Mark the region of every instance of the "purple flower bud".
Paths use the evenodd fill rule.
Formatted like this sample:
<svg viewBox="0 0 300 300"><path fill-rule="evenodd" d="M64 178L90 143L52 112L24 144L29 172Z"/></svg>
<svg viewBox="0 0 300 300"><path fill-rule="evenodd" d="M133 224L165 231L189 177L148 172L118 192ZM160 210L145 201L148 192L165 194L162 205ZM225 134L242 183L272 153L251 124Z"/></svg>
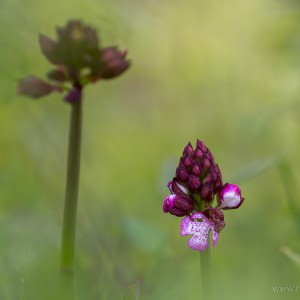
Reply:
<svg viewBox="0 0 300 300"><path fill-rule="evenodd" d="M99 45L99 40L95 29L85 24L79 20L70 20L65 26L57 28L57 34L59 43L73 43L83 50L93 50L98 49Z"/></svg>
<svg viewBox="0 0 300 300"><path fill-rule="evenodd" d="M210 221L214 226L214 229L218 232L219 232L225 227L224 216L223 212L219 209L214 209L214 208L210 206L202 212Z"/></svg>
<svg viewBox="0 0 300 300"><path fill-rule="evenodd" d="M188 156L192 157L194 154L194 150L190 142L189 142L186 147L185 147L183 152L183 156Z"/></svg>
<svg viewBox="0 0 300 300"><path fill-rule="evenodd" d="M203 153L207 153L205 152L209 151L205 144L201 141L199 140L197 140L196 149L196 151L199 150Z"/></svg>
<svg viewBox="0 0 300 300"><path fill-rule="evenodd" d="M222 186L222 176L220 170L218 166L214 161L214 157L210 151L201 140L197 140L196 149L194 150L191 144L192 143L188 143L184 150L178 166L176 172L176 179L181 182L184 183L189 190L191 194L197 195L198 194L203 201L209 202L213 199L214 195L218 194Z"/></svg>
<svg viewBox="0 0 300 300"><path fill-rule="evenodd" d="M66 72L65 72L64 68L59 68L52 70L47 73L47 77L51 80L53 80L59 82L63 82L67 80Z"/></svg>
<svg viewBox="0 0 300 300"><path fill-rule="evenodd" d="M188 187L189 187L191 191L195 191L201 187L201 182L199 177L192 175L190 175L189 178L188 183Z"/></svg>
<svg viewBox="0 0 300 300"><path fill-rule="evenodd" d="M58 38L55 49L55 56L60 64L65 66L69 70L78 71L84 68L92 68L99 65L99 59L101 52L99 45L99 40L95 29L85 24L78 20L70 20L65 26L57 28L57 32Z"/></svg>
<svg viewBox="0 0 300 300"><path fill-rule="evenodd" d="M200 149L196 149L195 152L195 158L198 159L202 159L203 155L204 155L202 151Z"/></svg>
<svg viewBox="0 0 300 300"><path fill-rule="evenodd" d="M243 203L244 199L241 195L241 191L239 187L237 185L226 183L222 188L218 197L218 208L223 209L235 209L239 207Z"/></svg>
<svg viewBox="0 0 300 300"><path fill-rule="evenodd" d="M193 164L193 160L189 157L187 155L183 161L184 166L187 168L191 167Z"/></svg>
<svg viewBox="0 0 300 300"><path fill-rule="evenodd" d="M127 55L127 51L120 51L115 47L108 47L102 49L101 55L102 67L98 75L99 78L108 79L110 79L116 77L125 71L129 67L130 63L129 61L125 59L126 55Z"/></svg>
<svg viewBox="0 0 300 300"><path fill-rule="evenodd" d="M211 188L210 184L205 184L207 185L203 185L202 190L201 188L200 195L201 199L206 200L204 201L210 202L211 200Z"/></svg>
<svg viewBox="0 0 300 300"><path fill-rule="evenodd" d="M194 207L194 200L188 196L184 195L169 195L164 199L163 210L166 213L170 213L176 216L181 217L189 214L193 211Z"/></svg>
<svg viewBox="0 0 300 300"><path fill-rule="evenodd" d="M41 50L44 55L51 63L56 64L59 62L55 56L55 51L56 43L50 38L45 35L41 34L39 34L39 42L41 49Z"/></svg>
<svg viewBox="0 0 300 300"><path fill-rule="evenodd" d="M214 173L210 172L210 174L209 172L203 180L203 184L205 185L208 185L213 181L217 178L216 177Z"/></svg>
<svg viewBox="0 0 300 300"><path fill-rule="evenodd" d="M201 167L202 165L203 170L205 171L209 170L210 166L211 168L211 163L209 159L205 158L202 162Z"/></svg>
<svg viewBox="0 0 300 300"><path fill-rule="evenodd" d="M78 88L74 87L65 97L64 99L68 102L71 103L77 102L81 100L82 96L82 91Z"/></svg>
<svg viewBox="0 0 300 300"><path fill-rule="evenodd" d="M199 166L198 164L194 164L192 168L191 173L196 176L200 176L202 174L202 170Z"/></svg>
<svg viewBox="0 0 300 300"><path fill-rule="evenodd" d="M24 95L26 95L32 98L39 98L45 96L49 94L56 89L55 87L49 84L43 80L37 77L33 76L27 76L19 81L18 88L18 93Z"/></svg>
<svg viewBox="0 0 300 300"><path fill-rule="evenodd" d="M188 175L187 171L183 170L185 169L177 168L176 173L176 177L180 180L178 181L182 181L184 182L188 179Z"/></svg>
<svg viewBox="0 0 300 300"><path fill-rule="evenodd" d="M185 185L180 183L175 177L173 180L173 181L168 183L168 187L171 193L177 195L188 195L190 194L189 190L185 187Z"/></svg>

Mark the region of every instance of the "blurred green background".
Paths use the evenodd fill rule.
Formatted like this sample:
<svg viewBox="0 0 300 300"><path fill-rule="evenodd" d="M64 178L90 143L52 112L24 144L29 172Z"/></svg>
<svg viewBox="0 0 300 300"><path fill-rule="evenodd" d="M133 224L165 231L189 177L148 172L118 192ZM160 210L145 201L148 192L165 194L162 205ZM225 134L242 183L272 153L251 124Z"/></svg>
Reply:
<svg viewBox="0 0 300 300"><path fill-rule="evenodd" d="M0 148L0 300L54 299L58 278L60 242L66 167L67 137L70 107L57 94L35 101L16 95L17 79L30 74L43 76L51 67L40 53L38 42L38 32L54 37L56 26L65 24L68 19L78 18L97 28L104 46L115 45L128 49L133 68L117 79L89 86L85 94L82 163L76 247L76 274L78 299L134 299L130 294L136 280L140 284L140 300L160 300L201 299L199 261L199 254L187 248L187 239L179 235L180 219L162 212L163 198L168 194L167 183L173 176L184 146L190 141L195 144L197 138L203 140L213 153L222 171L224 180L239 184L246 200L240 209L224 212L227 226L221 234L217 247L213 249L216 294L223 299L297 299L300 292L300 276L299 261L290 257L293 252L300 253L300 196L297 186L300 181L299 159L300 153L299 119L300 107L300 5L298 1L253 0L201 0L162 0L74 1L1 0L0 19ZM275 293L272 286L298 286L298 293Z"/></svg>

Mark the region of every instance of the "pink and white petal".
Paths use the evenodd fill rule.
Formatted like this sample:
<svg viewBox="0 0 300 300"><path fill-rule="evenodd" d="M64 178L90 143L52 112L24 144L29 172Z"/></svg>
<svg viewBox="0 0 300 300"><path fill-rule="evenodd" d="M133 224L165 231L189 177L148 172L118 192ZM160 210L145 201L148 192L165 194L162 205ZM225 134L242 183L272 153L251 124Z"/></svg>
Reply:
<svg viewBox="0 0 300 300"><path fill-rule="evenodd" d="M219 232L218 232L213 229L212 228L213 233L212 234L213 246L216 246L217 242L218 242Z"/></svg>
<svg viewBox="0 0 300 300"><path fill-rule="evenodd" d="M209 243L208 244L209 233L212 228L211 224L210 223L207 218L200 213L196 212L190 217L188 216L183 219L181 223L181 234L182 236L187 235L193 235L188 242L188 246L192 249L196 250L201 251L205 250L208 247Z"/></svg>
<svg viewBox="0 0 300 300"><path fill-rule="evenodd" d="M194 234L201 232L202 232L204 227L207 228L211 227L210 226L210 224L206 217L201 213L199 212L195 212L197 213L193 213L192 216L187 216L182 220L180 225L181 227L181 234L182 236ZM197 221L200 220L202 221Z"/></svg>
<svg viewBox="0 0 300 300"><path fill-rule="evenodd" d="M203 234L194 234L190 239L188 242L188 245L191 249L201 251L205 250L209 245L208 238L208 232L207 234L201 233Z"/></svg>
<svg viewBox="0 0 300 300"><path fill-rule="evenodd" d="M181 236L189 235L193 235L188 242L188 246L192 249L200 251L204 250L208 247L209 243L209 234L212 229L212 233L213 247L217 244L219 232L215 230L213 224L200 212L195 212L191 216L187 216L182 220L181 225Z"/></svg>
<svg viewBox="0 0 300 300"><path fill-rule="evenodd" d="M218 208L223 209L235 209L239 208L242 203L243 203L244 199L241 195L241 191L239 187L237 185L233 184L226 183L222 188L222 189L218 198L218 202L219 204Z"/></svg>
<svg viewBox="0 0 300 300"><path fill-rule="evenodd" d="M192 227L194 222L191 218L190 216L187 216L183 218L180 224L181 230L180 232L182 236L183 236L195 233L195 231L193 227ZM193 230L193 233L190 232Z"/></svg>

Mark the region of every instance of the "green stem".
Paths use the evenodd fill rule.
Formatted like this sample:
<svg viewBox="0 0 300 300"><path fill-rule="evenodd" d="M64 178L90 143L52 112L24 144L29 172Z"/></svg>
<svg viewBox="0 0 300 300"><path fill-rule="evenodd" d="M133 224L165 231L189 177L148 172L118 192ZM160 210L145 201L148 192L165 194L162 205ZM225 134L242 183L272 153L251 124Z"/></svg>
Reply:
<svg viewBox="0 0 300 300"><path fill-rule="evenodd" d="M81 134L82 112L82 100L71 104L71 114L69 134L68 159L67 168L67 176L65 200L62 235L61 254L61 262L60 266L63 279L63 284L67 291L69 289L68 295L73 294L69 299L76 299L74 285L74 252L75 236L76 222L77 204L80 168L80 156Z"/></svg>
<svg viewBox="0 0 300 300"><path fill-rule="evenodd" d="M202 289L203 299L208 300L214 300L213 278L213 268L211 250L210 245L209 243L209 247L205 250L200 252L200 259L201 279Z"/></svg>

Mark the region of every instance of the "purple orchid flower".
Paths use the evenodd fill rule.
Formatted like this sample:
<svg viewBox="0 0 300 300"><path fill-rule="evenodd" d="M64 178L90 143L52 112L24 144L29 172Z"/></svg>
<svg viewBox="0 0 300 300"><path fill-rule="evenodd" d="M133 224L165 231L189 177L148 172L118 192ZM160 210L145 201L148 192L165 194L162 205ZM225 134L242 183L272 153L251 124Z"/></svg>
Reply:
<svg viewBox="0 0 300 300"><path fill-rule="evenodd" d="M244 200L244 199L241 195L241 191L239 187L237 185L226 183L223 187L219 195L218 200L218 204L219 204L218 208L225 209L236 209L240 207Z"/></svg>
<svg viewBox="0 0 300 300"><path fill-rule="evenodd" d="M225 226L224 215L221 209L236 209L243 203L244 199L241 195L241 189L236 185L227 183L223 185L222 180L222 175L219 167L215 162L214 157L211 152L202 141L197 141L195 150L190 143L186 146L180 159L179 164L176 170L176 175L168 185L171 194L164 199L163 207L163 211L179 217L184 217L181 222L181 236L192 235L187 245L192 249L200 251L204 251L209 245L209 234L212 230L213 247L217 244L219 233ZM217 203L215 209L212 205L216 197Z"/></svg>

